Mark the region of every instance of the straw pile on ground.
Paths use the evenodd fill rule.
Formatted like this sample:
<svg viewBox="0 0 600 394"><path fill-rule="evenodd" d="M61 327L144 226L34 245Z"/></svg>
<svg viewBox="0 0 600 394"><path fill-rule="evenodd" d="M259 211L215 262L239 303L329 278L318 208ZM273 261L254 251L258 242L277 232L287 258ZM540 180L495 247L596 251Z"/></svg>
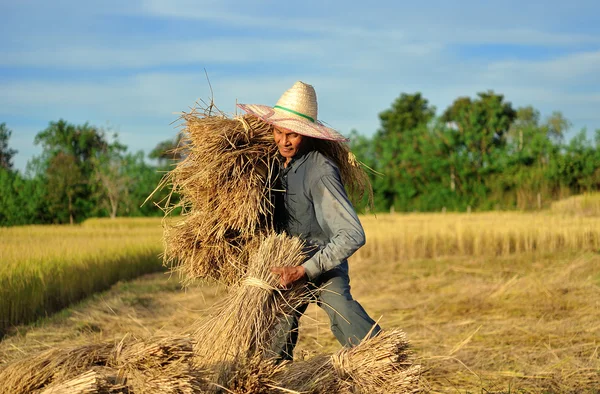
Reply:
<svg viewBox="0 0 600 394"><path fill-rule="evenodd" d="M228 286L229 292L208 319L198 324L192 337L177 337L144 341L125 339L118 344L101 344L71 349L60 349L40 354L9 365L0 372L0 381L5 382L11 393L41 392L106 393L112 392L133 393L345 393L414 392L418 389L419 367L411 364L406 339L400 330L384 332L352 349L344 349L334 356L321 355L304 362L276 364L270 342L275 335L278 321L310 298L308 287L300 283L287 290L277 289L277 279L269 272L272 266L297 266L303 262L303 244L299 239L273 233L271 194L274 180L273 171L278 164L271 126L255 118L246 116L232 119L207 113L201 114L195 111L182 115L185 125L182 149L184 159L164 177L160 186L168 186L181 197L177 203L165 202L167 216L178 208L182 213L176 221L164 220L164 261L178 273L185 284L197 279L212 279ZM315 147L338 164L344 182L355 197L361 198L368 180L345 144L317 140Z"/></svg>
<svg viewBox="0 0 600 394"><path fill-rule="evenodd" d="M172 337L143 339L135 339L126 337L117 344L108 342L70 348L54 349L18 361L8 365L0 371L1 393L11 394L40 393L46 394L69 393L130 393L189 394L201 392L206 384L199 369L193 369L191 361L193 354L192 340L188 337Z"/></svg>
<svg viewBox="0 0 600 394"><path fill-rule="evenodd" d="M292 363L286 368L274 373L273 380L279 385L295 392L325 393L413 393L418 391L418 381L420 374L420 366L412 364L408 341L404 333L400 330L381 331L377 336L366 340L356 347L343 349L331 356L322 355L314 357L307 361L299 361Z"/></svg>

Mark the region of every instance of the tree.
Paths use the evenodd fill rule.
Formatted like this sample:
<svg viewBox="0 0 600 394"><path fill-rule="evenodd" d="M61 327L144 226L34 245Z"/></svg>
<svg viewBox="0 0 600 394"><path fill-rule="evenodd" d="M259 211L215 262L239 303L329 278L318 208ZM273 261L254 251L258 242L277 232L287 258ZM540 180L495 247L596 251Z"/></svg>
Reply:
<svg viewBox="0 0 600 394"><path fill-rule="evenodd" d="M377 132L373 140L374 146L375 170L385 175L381 177L375 177L373 181L374 187L377 191L375 195L375 208L381 210L393 208L404 210L408 208L408 202L419 193L416 183L421 175L421 166L414 160L422 150L422 138L427 132L427 126L435 115L435 108L429 106L428 100L422 97L420 93L410 94L403 93L394 102L390 108L380 113L381 128Z"/></svg>
<svg viewBox="0 0 600 394"><path fill-rule="evenodd" d="M130 182L128 186L127 199L121 206L122 214L130 216L160 216L164 214L162 210L157 207L169 195L170 191L167 187L157 191L150 200L143 204L159 183L164 173L165 172L158 171L156 167L152 166L145 162L142 150L135 153L129 153L124 156L123 173L134 181ZM173 202L179 197L174 193L171 197Z"/></svg>
<svg viewBox="0 0 600 394"><path fill-rule="evenodd" d="M9 148L8 141L12 134L12 130L8 129L5 123L0 123L0 168L3 168L7 170L12 170L13 165L12 160L13 157L18 151Z"/></svg>
<svg viewBox="0 0 600 394"><path fill-rule="evenodd" d="M93 180L100 185L97 189L97 196L100 201L100 206L107 209L110 217L114 219L117 215L120 204L127 200L128 196L128 186L132 179L135 179L135 175L132 177L125 173L124 169L125 161L124 157L127 147L118 142L118 136L115 132L113 135L113 142L107 145L106 151L99 154L92 158L92 162L94 169Z"/></svg>
<svg viewBox="0 0 600 394"><path fill-rule="evenodd" d="M161 167L165 166L165 164L174 161L178 161L183 159L184 155L182 147L183 142L182 139L182 134L178 134L175 138L163 141L157 144L155 148L149 153L148 157L151 159L157 159Z"/></svg>
<svg viewBox="0 0 600 394"><path fill-rule="evenodd" d="M507 162L506 145L510 128L516 116L516 112L510 103L503 101L505 96L489 91L479 93L475 99L464 97L456 99L450 107L446 109L440 118L441 122L445 124L444 133L444 140L448 142L448 149L450 168L454 181L469 206L477 206L487 201L490 183L496 174L504 172Z"/></svg>
<svg viewBox="0 0 600 394"><path fill-rule="evenodd" d="M457 142L465 147L475 170L481 175L480 170L487 166L493 165L492 156L495 149L502 148L506 141L506 135L517 114L510 103L505 102L503 95L496 94L492 91L478 93L478 99L473 100L463 97L458 99L443 113L441 120L450 124L456 128L460 137Z"/></svg>
<svg viewBox="0 0 600 394"><path fill-rule="evenodd" d="M48 190L52 191L49 195L50 209L55 215L58 222L65 222L64 214L67 214L70 225L75 222L75 216L78 212L75 203L75 199L81 192L85 184L85 180L76 159L73 155L63 152L59 152L52 158L47 171L48 186Z"/></svg>
<svg viewBox="0 0 600 394"><path fill-rule="evenodd" d="M48 219L47 201L45 198L45 182L40 177L28 178L23 176L17 171L9 171L0 167L0 226L24 225L29 224L39 224L46 223Z"/></svg>
<svg viewBox="0 0 600 394"><path fill-rule="evenodd" d="M98 191L102 186L94 176L96 161L103 155L107 154L110 148L104 131L86 123L82 125L73 125L62 119L56 122L50 122L49 126L35 136L35 143L42 145L43 151L41 157L37 159L37 173L43 175L49 184L60 182L57 178L61 175L52 171L69 170L72 177L71 181L77 178L76 187L68 188L70 194L70 208L65 204L58 204L61 198L65 197L64 190L51 187L47 187L48 194L47 199L53 202L51 211L55 216L56 221L61 222L74 220L78 222L88 217L102 214L100 205L98 201L99 195ZM58 212L59 207L65 211Z"/></svg>
<svg viewBox="0 0 600 394"><path fill-rule="evenodd" d="M420 92L413 94L402 93L394 102L390 108L380 113L379 116L381 123L381 127L377 133L378 140L384 140L401 136L408 131L412 130L420 126L428 124L435 116L435 107L429 106L428 100L422 97Z"/></svg>

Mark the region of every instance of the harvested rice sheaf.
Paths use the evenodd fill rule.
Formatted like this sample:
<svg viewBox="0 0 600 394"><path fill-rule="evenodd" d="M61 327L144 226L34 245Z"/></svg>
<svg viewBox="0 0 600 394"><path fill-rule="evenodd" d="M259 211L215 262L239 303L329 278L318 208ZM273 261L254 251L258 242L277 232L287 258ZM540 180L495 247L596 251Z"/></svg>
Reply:
<svg viewBox="0 0 600 394"><path fill-rule="evenodd" d="M235 364L252 358L259 354L266 358L273 356L270 352L271 342L281 318L308 301L309 290L302 282L287 290L279 290L277 278L270 272L270 268L276 266L299 266L304 260L303 245L300 239L272 233L261 238L260 246L250 257L246 275L236 286L232 287L221 302L211 309L215 312L210 317L200 322L195 332L195 351L197 363L205 368L214 368L218 377L222 371L236 368Z"/></svg>
<svg viewBox="0 0 600 394"><path fill-rule="evenodd" d="M66 381L77 376L95 366L106 365L110 357L111 351L114 345L107 343L101 343L75 347L52 349L11 363L5 366L0 371L0 394L22 394L34 392L56 382Z"/></svg>
<svg viewBox="0 0 600 394"><path fill-rule="evenodd" d="M374 393L417 393L420 389L419 382L421 367L413 362L409 344L403 331L397 329L384 331L352 348L344 348L332 356L318 355L306 361L298 361L290 364L288 368L276 372L272 378L276 385L295 392L310 393L359 393L363 394Z"/></svg>
<svg viewBox="0 0 600 394"><path fill-rule="evenodd" d="M9 364L0 371L0 394L57 393L125 393L190 394L203 392L203 388L207 385L203 371L192 366L193 347L191 337L176 337L154 338L143 340L126 337L119 343L103 343L53 350L31 355L24 359Z"/></svg>
<svg viewBox="0 0 600 394"><path fill-rule="evenodd" d="M164 230L165 250L163 256L165 263L178 272L184 283L188 283L198 278L211 278L227 285L235 284L244 274L247 264L247 247L259 233L270 229L272 209L270 196L272 176L271 171L275 163L276 146L273 141L271 126L253 117L241 117L234 119L218 116L205 116L193 111L181 117L185 122L183 145L181 149L185 149L184 159L164 178L163 185L167 185L180 196L180 202L166 207L167 214L177 207L182 207L182 214L176 221L165 221Z"/></svg>

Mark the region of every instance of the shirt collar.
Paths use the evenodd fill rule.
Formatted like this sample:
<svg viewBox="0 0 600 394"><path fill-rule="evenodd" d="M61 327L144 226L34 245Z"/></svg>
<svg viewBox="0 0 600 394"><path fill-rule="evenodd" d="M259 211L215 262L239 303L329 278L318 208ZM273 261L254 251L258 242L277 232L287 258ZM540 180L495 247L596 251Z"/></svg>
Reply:
<svg viewBox="0 0 600 394"><path fill-rule="evenodd" d="M303 150L294 156L288 165L287 170L292 170L296 173L298 169L307 159L311 150ZM285 169L284 165L285 159L281 156L279 156L282 161L281 162L281 167Z"/></svg>

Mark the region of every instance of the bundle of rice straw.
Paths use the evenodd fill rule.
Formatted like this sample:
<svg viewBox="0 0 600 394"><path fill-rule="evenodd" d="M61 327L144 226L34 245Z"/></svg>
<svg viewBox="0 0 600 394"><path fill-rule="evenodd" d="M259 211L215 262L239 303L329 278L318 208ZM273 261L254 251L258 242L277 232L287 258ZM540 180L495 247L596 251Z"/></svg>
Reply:
<svg viewBox="0 0 600 394"><path fill-rule="evenodd" d="M257 394L271 394L291 391L277 385L279 383L274 380L275 374L285 368L288 364L277 364L271 360L266 360L259 355L253 357L242 361L236 364L236 368L231 371L226 382L222 385L218 384L213 385L222 391L214 391L230 394L246 394L250 393Z"/></svg>
<svg viewBox="0 0 600 394"><path fill-rule="evenodd" d="M307 302L310 295L308 288L302 283L295 284L291 289L282 291L277 288L277 280L269 268L276 266L298 266L305 260L302 251L303 245L300 239L272 233L261 238L260 246L250 258L245 278L229 290L228 294L213 309L216 313L201 322L195 332L195 351L197 364L205 368L211 368L214 372L214 380L220 384L226 384L230 372L238 368L236 364L258 356L268 359L276 355L271 352L271 341L282 317L291 313L301 305Z"/></svg>
<svg viewBox="0 0 600 394"><path fill-rule="evenodd" d="M278 164L277 149L272 136L272 126L253 116L240 116L233 119L212 114L212 104L207 110L195 109L180 116L184 123L181 154L184 158L165 176L157 189L167 186L180 196L180 200L172 205L169 198L164 207L167 217L176 209L182 209L181 217L173 221L164 221L164 262L178 272L185 285L197 278L210 278L227 285L235 284L244 277L250 252L258 246L252 240L259 234L271 231L273 208L270 196L274 179L274 170ZM333 160L338 166L343 180L351 195L360 199L365 189L372 195L367 175L344 143L321 140L313 140L314 148Z"/></svg>
<svg viewBox="0 0 600 394"><path fill-rule="evenodd" d="M206 384L202 370L193 367L192 363L193 357L193 340L188 337L167 337L163 338L153 338L146 340L139 340L129 343L124 338L114 350L111 366L115 368L121 381L127 385L130 393L186 394L193 394L201 391Z"/></svg>
<svg viewBox="0 0 600 394"><path fill-rule="evenodd" d="M415 393L419 391L419 381L421 366L413 363L408 341L403 331L396 329L388 331L384 331L352 348L344 348L332 356L320 355L306 361L297 361L274 373L271 379L275 382L274 386L283 387L289 392L314 393L363 393Z"/></svg>
<svg viewBox="0 0 600 394"><path fill-rule="evenodd" d="M102 393L125 392L130 393L187 394L202 392L206 384L202 371L194 368L192 364L193 349L191 337L170 337L145 340L131 339L126 336L119 344L103 343L46 351L9 364L0 373L1 393L11 394L40 393Z"/></svg>
<svg viewBox="0 0 600 394"><path fill-rule="evenodd" d="M195 110L181 116L185 123L183 142L184 159L164 177L160 187L167 185L180 195L180 202L165 207L168 216L174 209L182 208L182 217L173 223L165 222L164 241L164 262L180 273L183 282L187 283L197 278L211 278L227 285L234 284L243 276L248 259L247 246L261 230L270 228L272 209L269 195L272 169L276 147L273 142L271 126L253 117L241 117L234 119L209 114L201 115Z"/></svg>
<svg viewBox="0 0 600 394"><path fill-rule="evenodd" d="M73 378L62 381L56 381L40 391L35 392L41 394L82 394L105 393L122 393L126 392L127 386L116 383L116 371L110 368L94 367L86 372Z"/></svg>
<svg viewBox="0 0 600 394"><path fill-rule="evenodd" d="M75 347L49 350L27 358L13 362L3 367L0 373L0 394L11 394L30 393L43 388L55 382L59 382L68 380L87 371L94 366L106 365L114 344L104 343L93 344Z"/></svg>

